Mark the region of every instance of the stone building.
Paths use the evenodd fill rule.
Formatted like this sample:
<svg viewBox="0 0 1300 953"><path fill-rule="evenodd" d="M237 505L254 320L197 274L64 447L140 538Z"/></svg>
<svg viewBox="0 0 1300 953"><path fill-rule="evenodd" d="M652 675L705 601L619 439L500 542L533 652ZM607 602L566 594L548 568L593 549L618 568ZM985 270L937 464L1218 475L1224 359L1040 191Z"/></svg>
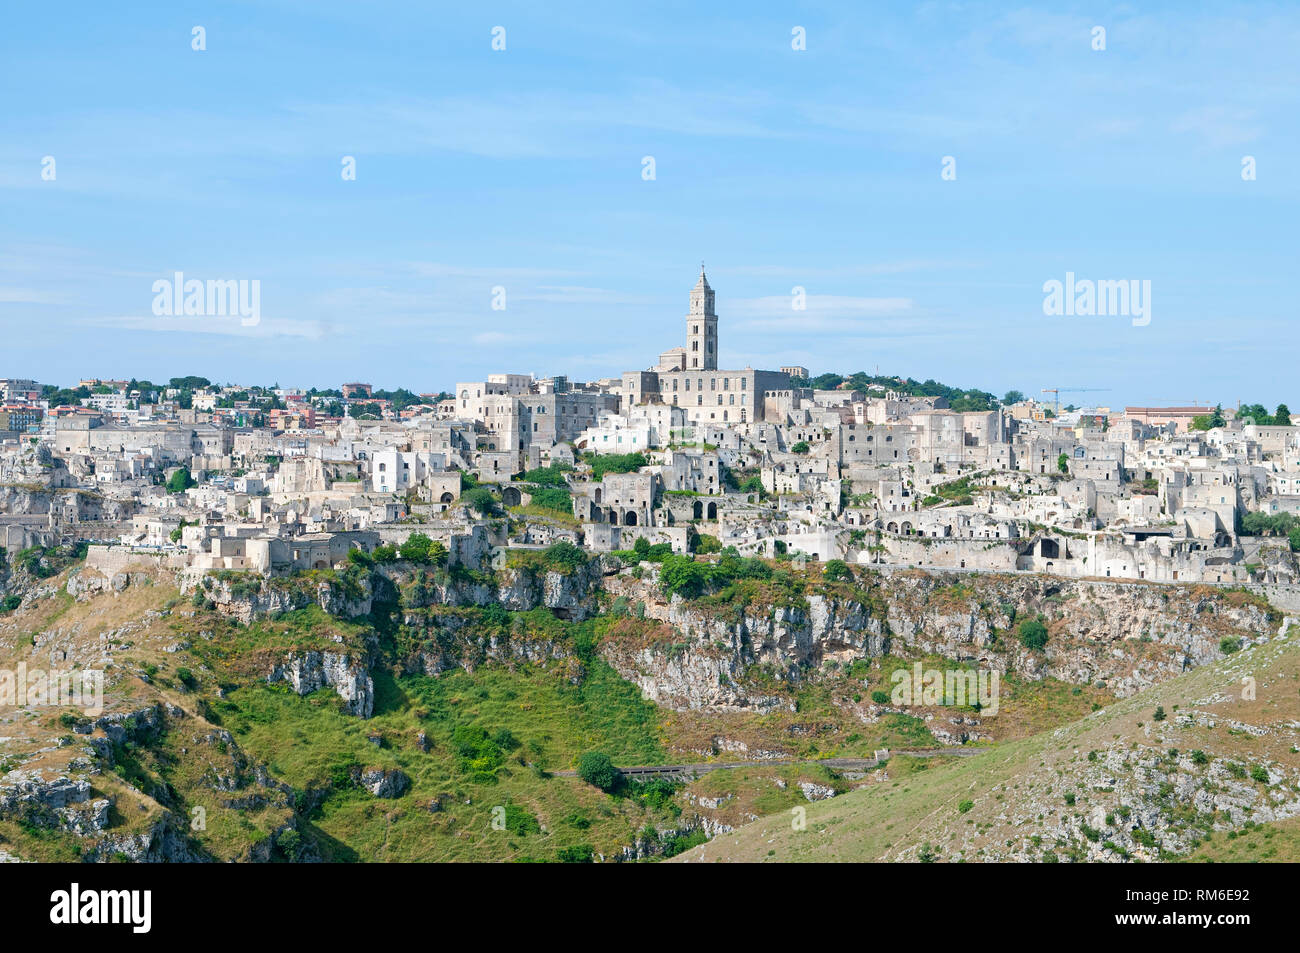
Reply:
<svg viewBox="0 0 1300 953"><path fill-rule="evenodd" d="M681 408L689 424L733 425L767 419L769 397L782 406L793 403L793 393L788 374L778 371L718 369L718 317L716 313L714 292L703 270L690 295L690 310L687 316L687 346L681 353L682 365L676 365L676 350L662 353L659 365L654 370L626 372L622 376L622 409L626 415L633 406L649 403L661 403Z"/></svg>

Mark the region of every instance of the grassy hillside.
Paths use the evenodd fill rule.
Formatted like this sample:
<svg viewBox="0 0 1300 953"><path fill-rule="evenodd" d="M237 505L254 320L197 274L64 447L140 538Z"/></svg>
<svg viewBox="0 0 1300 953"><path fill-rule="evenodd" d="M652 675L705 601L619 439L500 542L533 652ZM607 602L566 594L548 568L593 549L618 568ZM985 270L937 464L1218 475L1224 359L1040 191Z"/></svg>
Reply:
<svg viewBox="0 0 1300 953"><path fill-rule="evenodd" d="M597 618L573 623L544 610L378 604L371 614L345 620L313 605L243 625L217 611L205 594L181 596L171 576L140 566L124 582L89 591L62 571L27 592L21 606L0 616L0 667L101 668L108 683L103 717L45 705L0 709L0 776L46 786L67 778L90 787L71 810L29 799L0 804L0 852L27 860L203 859L277 861L548 861L671 856L718 833L696 856L708 859L1149 859L1251 852L1252 859L1288 855L1270 822L1295 806L1296 639L1275 641L1118 703L1108 688L1012 674L1003 681L999 714L943 706L900 708L880 700L898 666L966 666L929 653L827 662L780 681L764 666L746 676L785 701L772 711L672 711L654 704L605 661L607 647L637 648L677 637L660 622L614 609ZM603 751L617 764L868 757L878 748L933 747L972 727L984 752L968 759L897 758L865 777L842 776L819 765L748 764L691 781L630 783L612 794L556 771L574 767L584 752ZM359 718L331 686L303 695L269 676L314 653L330 654L373 683L373 717ZM1232 685L1243 673L1256 676L1259 701L1242 702ZM807 830L789 830L806 811Z"/></svg>
<svg viewBox="0 0 1300 953"><path fill-rule="evenodd" d="M798 818L787 811L766 817L681 855L681 861L959 861L963 860L1098 861L1191 859L1284 860L1296 857L1300 788L1300 639L1295 628L1291 633L1113 704L1071 724L947 763L891 762L884 777L867 780L845 796L806 806L806 827L796 830Z"/></svg>

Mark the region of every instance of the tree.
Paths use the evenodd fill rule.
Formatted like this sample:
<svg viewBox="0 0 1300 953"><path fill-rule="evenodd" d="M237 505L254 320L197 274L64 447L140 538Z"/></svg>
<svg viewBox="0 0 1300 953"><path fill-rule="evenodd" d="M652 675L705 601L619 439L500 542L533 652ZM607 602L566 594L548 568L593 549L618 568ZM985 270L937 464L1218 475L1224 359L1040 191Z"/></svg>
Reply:
<svg viewBox="0 0 1300 953"><path fill-rule="evenodd" d="M822 390L830 390L838 388L844 380L843 376L833 373L826 373L811 379L809 383L813 389Z"/></svg>
<svg viewBox="0 0 1300 953"><path fill-rule="evenodd" d="M492 492L485 487L478 487L461 493L461 500L469 507L484 516L494 516L498 511L496 498Z"/></svg>
<svg viewBox="0 0 1300 953"><path fill-rule="evenodd" d="M587 554L579 547L567 540L559 540L548 547L543 553L543 561L547 568L566 573L571 573L586 566L589 560Z"/></svg>
<svg viewBox="0 0 1300 953"><path fill-rule="evenodd" d="M695 562L690 556L668 555L662 560L660 574L660 583L662 591L670 598L676 593L687 599L695 598L702 594L710 577L707 565Z"/></svg>
<svg viewBox="0 0 1300 953"><path fill-rule="evenodd" d="M1025 396L1020 390L1010 390L1003 396L1003 403L1009 405L1019 403L1025 400Z"/></svg>
<svg viewBox="0 0 1300 953"><path fill-rule="evenodd" d="M698 534L694 547L694 551L699 554L710 554L720 552L722 548L720 540L715 536L708 534Z"/></svg>
<svg viewBox="0 0 1300 953"><path fill-rule="evenodd" d="M578 774L584 781L606 792L613 791L620 778L620 773L606 754L599 752L587 752L580 757L578 767Z"/></svg>
<svg viewBox="0 0 1300 953"><path fill-rule="evenodd" d="M1226 422L1223 414L1221 405L1217 405L1211 414L1205 415L1198 415L1192 418L1191 429L1205 431L1225 426Z"/></svg>
<svg viewBox="0 0 1300 953"><path fill-rule="evenodd" d="M166 486L167 493L180 493L187 489L196 485L196 481L192 479L190 472L187 467L179 467L171 476L168 480Z"/></svg>
<svg viewBox="0 0 1300 953"><path fill-rule="evenodd" d="M638 537L635 541L633 547L633 551L640 557L644 558L650 552L650 544L647 538L643 537Z"/></svg>
<svg viewBox="0 0 1300 953"><path fill-rule="evenodd" d="M1291 426L1291 421L1289 409L1286 404L1279 404L1274 415L1273 421L1276 426Z"/></svg>
<svg viewBox="0 0 1300 953"><path fill-rule="evenodd" d="M434 547L443 545L433 541L423 533L414 532L400 545L400 559L418 563L427 563L431 561L434 554ZM442 551L445 555L445 546Z"/></svg>
<svg viewBox="0 0 1300 953"><path fill-rule="evenodd" d="M197 376L187 376L185 377L174 377L169 380L169 386L173 389L187 391L191 391L209 387L211 383L208 378Z"/></svg>
<svg viewBox="0 0 1300 953"><path fill-rule="evenodd" d="M805 441L800 441L791 446L791 452L798 454L808 454L810 451L810 445Z"/></svg>
<svg viewBox="0 0 1300 953"><path fill-rule="evenodd" d="M1069 456L1063 452L1058 456L1057 467L1060 472L1064 474L1069 474Z"/></svg>
<svg viewBox="0 0 1300 953"><path fill-rule="evenodd" d="M852 573L848 566L843 560L837 559L832 559L827 561L823 569L823 575L826 580L834 582L852 579Z"/></svg>
<svg viewBox="0 0 1300 953"><path fill-rule="evenodd" d="M564 474L572 468L562 464L554 464L544 468L535 468L524 473L521 477L522 481L547 486L567 489L568 484Z"/></svg>

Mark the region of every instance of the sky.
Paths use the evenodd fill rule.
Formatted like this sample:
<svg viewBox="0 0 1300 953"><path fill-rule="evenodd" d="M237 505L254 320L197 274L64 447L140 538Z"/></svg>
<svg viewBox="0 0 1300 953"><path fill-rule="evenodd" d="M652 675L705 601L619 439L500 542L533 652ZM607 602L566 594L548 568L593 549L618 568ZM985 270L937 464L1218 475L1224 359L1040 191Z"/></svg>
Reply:
<svg viewBox="0 0 1300 953"><path fill-rule="evenodd" d="M721 366L894 374L993 391L1061 389L1062 404L1300 403L1295 393L1300 135L1300 4L658 3L447 4L311 0L127 3L8 6L0 30L0 375L66 385L84 377L162 379L193 374L224 382L332 387L349 380L432 393L498 371L589 380L654 365L660 352L684 342L688 295L703 261L717 296ZM259 281L259 323L221 315L156 315L154 283L180 272L188 279ZM1123 315L1044 314L1045 284L1079 279L1151 282L1149 323Z"/></svg>

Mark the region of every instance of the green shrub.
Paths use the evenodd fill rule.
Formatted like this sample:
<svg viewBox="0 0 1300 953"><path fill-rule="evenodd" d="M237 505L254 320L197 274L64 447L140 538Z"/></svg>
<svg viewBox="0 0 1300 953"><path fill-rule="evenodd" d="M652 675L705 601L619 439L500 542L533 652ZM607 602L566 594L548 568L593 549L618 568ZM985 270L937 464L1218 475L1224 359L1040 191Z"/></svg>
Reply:
<svg viewBox="0 0 1300 953"><path fill-rule="evenodd" d="M589 454L583 458L592 467L594 480L601 481L606 473L623 473L636 471L649 464L647 459L640 451L626 454Z"/></svg>
<svg viewBox="0 0 1300 953"><path fill-rule="evenodd" d="M543 563L549 569L565 573L571 573L583 568L588 564L589 557L581 548L566 540L560 540L553 544L543 551Z"/></svg>
<svg viewBox="0 0 1300 953"><path fill-rule="evenodd" d="M568 484L564 474L571 469L563 464L553 464L544 468L535 468L524 473L521 478L522 482L534 483L543 486L562 488L567 488Z"/></svg>
<svg viewBox="0 0 1300 953"><path fill-rule="evenodd" d="M823 575L825 579L832 582L850 580L853 578L851 570L843 560L837 559L831 559L826 562L823 569Z"/></svg>
<svg viewBox="0 0 1300 953"><path fill-rule="evenodd" d="M179 493L198 484L192 478L189 470L185 467L180 467L171 475L166 484L166 489L168 493Z"/></svg>
<svg viewBox="0 0 1300 953"><path fill-rule="evenodd" d="M1034 651L1042 651L1048 640L1048 632L1041 616L1033 619L1022 620L1018 628L1018 638L1022 645Z"/></svg>
<svg viewBox="0 0 1300 953"><path fill-rule="evenodd" d="M522 836L541 832L540 824L536 817L517 805L507 803L504 807L504 822L505 830L516 835Z"/></svg>
<svg viewBox="0 0 1300 953"><path fill-rule="evenodd" d="M699 554L708 554L719 553L722 548L720 540L715 536L708 534L699 534L695 546L695 552Z"/></svg>
<svg viewBox="0 0 1300 953"><path fill-rule="evenodd" d="M491 516L496 515L500 512L496 496L487 487L477 487L466 491L461 494L461 500L466 506L484 516Z"/></svg>
<svg viewBox="0 0 1300 953"><path fill-rule="evenodd" d="M668 555L662 559L660 574L660 585L664 594L670 598L676 594L688 599L702 595L712 576L710 565L697 562L688 556L678 555Z"/></svg>
<svg viewBox="0 0 1300 953"><path fill-rule="evenodd" d="M567 488L553 487L541 487L531 492L531 505L545 509L553 510L567 515L572 509L572 498Z"/></svg>
<svg viewBox="0 0 1300 953"><path fill-rule="evenodd" d="M577 771L579 776L588 783L608 793L616 787L621 776L608 756L601 752L586 752L580 757Z"/></svg>
<svg viewBox="0 0 1300 953"><path fill-rule="evenodd" d="M504 762L504 753L481 726L474 724L456 726L453 732L452 741L460 757L460 765L462 770L470 774L472 779L481 783L493 783L495 779L495 772Z"/></svg>
<svg viewBox="0 0 1300 953"><path fill-rule="evenodd" d="M595 854L594 848L589 844L580 844L570 847L562 848L557 851L557 860L562 863L591 863Z"/></svg>
<svg viewBox="0 0 1300 953"><path fill-rule="evenodd" d="M445 545L439 541L433 541L425 534L416 532L411 534L401 545L399 554L401 559L422 564L432 564L438 566L446 565L448 555Z"/></svg>

